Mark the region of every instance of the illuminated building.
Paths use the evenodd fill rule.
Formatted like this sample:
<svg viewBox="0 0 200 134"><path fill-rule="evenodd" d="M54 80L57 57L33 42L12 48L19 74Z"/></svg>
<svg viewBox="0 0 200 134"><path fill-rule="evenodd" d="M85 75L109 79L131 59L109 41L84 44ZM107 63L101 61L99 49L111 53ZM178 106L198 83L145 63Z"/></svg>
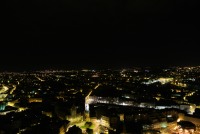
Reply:
<svg viewBox="0 0 200 134"><path fill-rule="evenodd" d="M180 105L180 110L183 110L187 112L187 113L192 115L195 111L196 107L196 105Z"/></svg>
<svg viewBox="0 0 200 134"><path fill-rule="evenodd" d="M173 81L173 78L161 78L157 79L152 79L146 82L143 82L143 84L149 85L150 84L157 83L155 82L160 82L161 84L165 84Z"/></svg>
<svg viewBox="0 0 200 134"><path fill-rule="evenodd" d="M82 117L81 113L77 113L77 109L75 105L73 105L70 110L70 115L68 115L67 114L66 119L72 123L75 122L82 121L83 119L83 115Z"/></svg>
<svg viewBox="0 0 200 134"><path fill-rule="evenodd" d="M89 105L92 104L110 104L114 105L129 106L133 106L138 107L139 105L139 104L132 100L122 98L121 96L118 96L122 93L118 93L121 91L115 89L114 87L107 87L102 86L102 87L96 89L88 95L85 99L85 111L88 112L89 112Z"/></svg>
<svg viewBox="0 0 200 134"><path fill-rule="evenodd" d="M0 94L0 101L4 101L8 95L9 94Z"/></svg>
<svg viewBox="0 0 200 134"><path fill-rule="evenodd" d="M5 110L6 104L5 102L1 102L0 105L0 111L1 111Z"/></svg>
<svg viewBox="0 0 200 134"><path fill-rule="evenodd" d="M102 116L100 120L100 124L103 126L107 127L108 129L110 126L110 121L109 117L103 116Z"/></svg>
<svg viewBox="0 0 200 134"><path fill-rule="evenodd" d="M42 98L29 98L29 103L36 102L42 102Z"/></svg>

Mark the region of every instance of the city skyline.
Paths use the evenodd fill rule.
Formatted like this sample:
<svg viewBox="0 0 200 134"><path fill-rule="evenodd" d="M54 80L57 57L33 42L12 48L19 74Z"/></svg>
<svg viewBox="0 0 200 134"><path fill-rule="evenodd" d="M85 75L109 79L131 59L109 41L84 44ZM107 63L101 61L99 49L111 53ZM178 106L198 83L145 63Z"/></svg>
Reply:
<svg viewBox="0 0 200 134"><path fill-rule="evenodd" d="M200 76L200 66L196 67L177 67L161 69L147 68L139 68L116 70L64 70L52 70L25 72L15 73L17 72L6 72L0 73L0 123L0 133L50 133L55 134L59 133L88 134L98 134L102 133L111 134L128 133L135 134L145 134L151 132L171 134L173 133L186 134L199 134L200 130L200 104L199 100L200 96Z"/></svg>
<svg viewBox="0 0 200 134"><path fill-rule="evenodd" d="M12 134L16 133L23 134L92 134L147 134L152 133L161 134L200 134L200 59L199 46L200 29L199 24L200 0L194 0L190 1L186 0L10 0L5 2L5 9L1 18L3 23L1 28L2 36L0 50L0 133Z"/></svg>

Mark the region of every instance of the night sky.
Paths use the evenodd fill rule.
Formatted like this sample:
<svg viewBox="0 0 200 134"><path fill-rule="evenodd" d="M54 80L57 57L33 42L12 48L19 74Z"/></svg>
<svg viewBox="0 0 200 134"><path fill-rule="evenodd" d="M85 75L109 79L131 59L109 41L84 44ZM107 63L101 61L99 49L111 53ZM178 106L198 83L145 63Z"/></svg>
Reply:
<svg viewBox="0 0 200 134"><path fill-rule="evenodd" d="M198 47L200 43L199 14L199 0L11 0L6 1L5 10L3 17L2 34L3 40L1 40L1 59L0 70L20 70L37 69L56 68L60 69L65 68L117 68L137 66L149 66L200 65L200 55Z"/></svg>

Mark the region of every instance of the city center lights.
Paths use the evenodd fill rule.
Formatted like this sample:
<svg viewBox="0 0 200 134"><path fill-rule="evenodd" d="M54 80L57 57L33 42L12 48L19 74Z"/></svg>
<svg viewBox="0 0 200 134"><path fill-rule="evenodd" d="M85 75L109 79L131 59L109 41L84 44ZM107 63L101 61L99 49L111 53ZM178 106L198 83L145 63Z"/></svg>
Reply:
<svg viewBox="0 0 200 134"><path fill-rule="evenodd" d="M87 69L83 70L50 70L32 72L16 73L0 73L0 122L4 122L0 127L0 132L9 133L37 133L43 132L44 133L79 133L88 134L93 133L97 134L104 133L134 133L138 134L155 133L170 134L174 133L185 134L190 133L195 134L199 134L200 130L200 117L199 119L200 105L198 100L200 93L200 89L198 84L200 71L200 67L186 68L176 68L160 69L159 73L152 72L151 68L145 69L133 69L111 70L91 70Z"/></svg>

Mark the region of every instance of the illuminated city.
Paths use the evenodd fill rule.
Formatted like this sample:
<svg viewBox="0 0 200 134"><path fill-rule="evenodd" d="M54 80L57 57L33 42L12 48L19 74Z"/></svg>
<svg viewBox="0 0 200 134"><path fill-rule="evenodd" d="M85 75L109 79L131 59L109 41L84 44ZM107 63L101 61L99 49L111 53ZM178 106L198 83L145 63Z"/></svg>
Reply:
<svg viewBox="0 0 200 134"><path fill-rule="evenodd" d="M3 9L1 30L0 65L0 134L200 134L200 39L199 15L200 11L200 0L7 0L2 5Z"/></svg>
<svg viewBox="0 0 200 134"><path fill-rule="evenodd" d="M195 67L182 67L160 68L159 73L154 71L153 68L138 68L115 70L66 70L49 70L19 73L13 72L3 72L0 74L1 78L0 99L0 119L3 123L0 127L0 133L61 133L59 134L70 133L96 134L105 133L128 133L145 134L149 133L176 134L200 134L200 87L199 82L200 66Z"/></svg>

